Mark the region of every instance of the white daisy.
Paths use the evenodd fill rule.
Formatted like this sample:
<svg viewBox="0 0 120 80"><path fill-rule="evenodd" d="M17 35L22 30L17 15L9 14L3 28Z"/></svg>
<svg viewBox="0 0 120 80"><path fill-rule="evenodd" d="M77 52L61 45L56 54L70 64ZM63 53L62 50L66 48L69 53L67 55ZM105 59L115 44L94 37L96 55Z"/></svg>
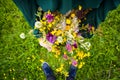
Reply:
<svg viewBox="0 0 120 80"><path fill-rule="evenodd" d="M25 39L26 38L24 33L21 33L20 36L21 39Z"/></svg>
<svg viewBox="0 0 120 80"><path fill-rule="evenodd" d="M36 21L35 24L35 28L39 29L40 28L42 27L42 23L38 21Z"/></svg>

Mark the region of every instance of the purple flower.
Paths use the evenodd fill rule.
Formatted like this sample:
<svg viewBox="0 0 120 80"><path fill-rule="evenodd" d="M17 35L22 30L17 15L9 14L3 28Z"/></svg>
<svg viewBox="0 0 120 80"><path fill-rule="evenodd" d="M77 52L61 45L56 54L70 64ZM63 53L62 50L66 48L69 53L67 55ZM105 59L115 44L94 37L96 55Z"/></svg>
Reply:
<svg viewBox="0 0 120 80"><path fill-rule="evenodd" d="M46 17L48 22L52 22L54 20L54 16L51 14L46 14Z"/></svg>
<svg viewBox="0 0 120 80"><path fill-rule="evenodd" d="M58 38L56 36L51 34L52 33L48 33L46 36L46 38L49 42L53 44L56 40Z"/></svg>
<svg viewBox="0 0 120 80"><path fill-rule="evenodd" d="M66 45L66 50L67 48L68 52L71 52L72 51L72 47L68 42Z"/></svg>
<svg viewBox="0 0 120 80"><path fill-rule="evenodd" d="M77 49L77 43L75 41L73 45L75 49L76 47Z"/></svg>

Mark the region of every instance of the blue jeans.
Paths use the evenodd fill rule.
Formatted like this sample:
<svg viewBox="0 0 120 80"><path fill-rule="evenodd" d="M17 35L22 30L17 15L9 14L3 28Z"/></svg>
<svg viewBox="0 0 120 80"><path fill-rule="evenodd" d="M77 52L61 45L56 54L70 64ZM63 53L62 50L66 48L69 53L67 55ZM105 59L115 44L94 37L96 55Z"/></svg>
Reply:
<svg viewBox="0 0 120 80"><path fill-rule="evenodd" d="M53 76L49 76L48 75L47 80L55 80L57 79ZM68 77L67 80L74 80L74 78Z"/></svg>

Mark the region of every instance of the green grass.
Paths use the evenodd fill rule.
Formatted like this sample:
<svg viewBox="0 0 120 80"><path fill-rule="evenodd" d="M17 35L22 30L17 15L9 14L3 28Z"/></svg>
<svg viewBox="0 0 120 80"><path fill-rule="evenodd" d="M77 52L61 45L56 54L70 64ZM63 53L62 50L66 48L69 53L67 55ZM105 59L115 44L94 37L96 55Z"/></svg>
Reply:
<svg viewBox="0 0 120 80"><path fill-rule="evenodd" d="M25 78L28 80L45 80L45 77L43 72L41 69L41 64L40 60L43 59L50 64L50 65L54 71L56 76L57 76L58 80L64 80L65 78L64 76L57 73L56 73L55 69L59 67L61 63L65 63L65 69L68 70L69 68L69 64L60 58L59 59L55 58L53 54L47 52L47 50L39 46L37 39L32 35L28 34L31 29L31 28L26 22L26 21L21 13L12 1L8 0L5 1L1 0L0 3L0 80L11 80L13 79L18 80L22 80ZM120 31L120 5L118 8L114 10L109 13L106 19L103 23L102 22L92 38L87 41L91 41L92 46L90 51L91 55L90 57L86 59L86 64L80 69L78 69L77 73L76 80L120 80ZM19 36L23 31L26 35L26 37L23 41Z"/></svg>

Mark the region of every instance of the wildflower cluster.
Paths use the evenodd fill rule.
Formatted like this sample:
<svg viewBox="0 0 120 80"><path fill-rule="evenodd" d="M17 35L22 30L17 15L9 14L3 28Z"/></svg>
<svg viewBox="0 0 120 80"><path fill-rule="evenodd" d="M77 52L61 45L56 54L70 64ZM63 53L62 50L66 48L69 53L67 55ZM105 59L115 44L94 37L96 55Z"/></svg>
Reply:
<svg viewBox="0 0 120 80"><path fill-rule="evenodd" d="M82 7L79 7L79 9L73 10L69 13L65 15L62 14L56 11L57 12L52 12L48 11L43 13L42 17L39 16L39 21L38 19L35 23L35 27L34 31L35 35L37 32L37 35L40 45L45 48L50 52L55 53L54 56L57 58L59 58L59 56L63 56L63 59L67 60L69 63L69 60L71 64L75 66L78 66L78 68L82 68L82 66L86 63L82 61L85 57L89 57L90 55L89 51L91 46L90 42L86 42L82 36L80 30L86 30L91 33L95 32L94 31L94 27L89 24L85 25L80 27L80 25L85 17L85 15L90 11L88 10L87 10L83 13ZM58 72L62 71L63 65L59 68L55 70ZM82 14L78 14L81 12L82 12ZM84 52L85 51L87 52Z"/></svg>

